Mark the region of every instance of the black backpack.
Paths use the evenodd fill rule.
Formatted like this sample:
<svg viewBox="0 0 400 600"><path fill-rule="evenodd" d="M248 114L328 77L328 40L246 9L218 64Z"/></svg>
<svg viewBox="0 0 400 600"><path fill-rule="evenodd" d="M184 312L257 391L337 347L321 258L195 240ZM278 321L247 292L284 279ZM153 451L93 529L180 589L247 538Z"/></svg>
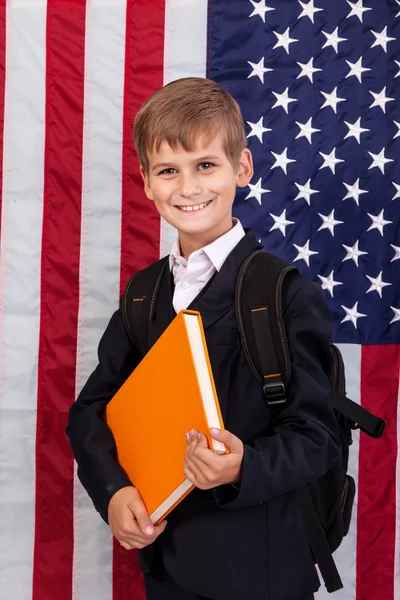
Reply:
<svg viewBox="0 0 400 600"><path fill-rule="evenodd" d="M342 450L342 457L324 476L296 491L300 508L303 516L314 560L318 566L328 592L340 590L343 585L332 556L349 529L355 493L355 483L353 478L347 474L349 450L352 440L351 431L358 428L371 437L378 438L383 435L386 423L346 397L344 364L339 349L332 344L332 358L331 381L333 392L333 406L339 427ZM282 287L286 276L294 276L298 271L294 266L273 255L257 249L248 256L241 266L236 285L235 310L243 349L252 372L262 386L265 398L274 415L283 409L287 402L286 390L290 384L290 355L282 315ZM129 334L143 357L149 348L150 325L154 314L155 301L162 276L168 264L168 256L132 277L125 289L122 305L123 318Z"/></svg>

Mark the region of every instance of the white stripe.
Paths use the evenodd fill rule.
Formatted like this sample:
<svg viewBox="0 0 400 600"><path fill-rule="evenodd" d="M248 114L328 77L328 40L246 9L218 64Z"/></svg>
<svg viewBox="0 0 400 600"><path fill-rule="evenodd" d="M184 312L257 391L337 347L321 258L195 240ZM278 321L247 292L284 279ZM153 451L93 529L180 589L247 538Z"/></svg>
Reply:
<svg viewBox="0 0 400 600"><path fill-rule="evenodd" d="M35 10L18 0L7 2L6 19L6 75L3 174L2 221L0 259L0 511L0 593L5 598L23 600L32 596L32 582L35 506L35 456L38 352L40 317L40 282L44 173L45 107L46 0L36 1Z"/></svg>
<svg viewBox="0 0 400 600"><path fill-rule="evenodd" d="M394 599L400 599L400 363L399 365L399 374L398 372L399 380L398 405L397 414L397 443L398 447L396 471L396 526L395 549L394 586Z"/></svg>
<svg viewBox="0 0 400 600"><path fill-rule="evenodd" d="M177 79L191 76L206 77L207 43L207 28L208 0L165 0L165 31L164 54L164 85ZM161 218L160 229L160 257L169 254L177 234L176 230Z"/></svg>
<svg viewBox="0 0 400 600"><path fill-rule="evenodd" d="M87 3L86 22L84 133L83 152L82 226L81 241L80 290L76 383L78 393L97 364L97 348L99 340L113 312L118 306L120 278L122 179L122 145L125 45L126 11L126 0L115 0L108 2L101 0L91 0ZM73 600L110 600L112 596L112 537L109 529L94 508L75 474Z"/></svg>
<svg viewBox="0 0 400 600"><path fill-rule="evenodd" d="M334 555L335 561L342 579L344 588L334 594L335 600L355 600L356 596L356 555L357 533L357 494L352 516L350 531ZM360 404L361 402L361 346L353 344L338 344L344 360L346 373L346 388L348 397ZM350 448L348 473L355 479L357 490L359 449L359 431L353 431L353 443ZM322 583L320 591L318 595L318 600L332 600L332 595L327 593Z"/></svg>

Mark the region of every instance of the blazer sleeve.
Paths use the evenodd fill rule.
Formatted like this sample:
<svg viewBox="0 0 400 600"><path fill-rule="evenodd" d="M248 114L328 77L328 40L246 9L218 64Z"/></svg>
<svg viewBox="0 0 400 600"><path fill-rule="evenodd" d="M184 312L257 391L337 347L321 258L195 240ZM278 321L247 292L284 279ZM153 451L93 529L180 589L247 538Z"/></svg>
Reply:
<svg viewBox="0 0 400 600"><path fill-rule="evenodd" d="M288 394L288 404L274 419L274 430L271 435L259 438L244 446L241 481L238 487L221 486L213 491L218 505L229 508L235 508L260 503L309 483L326 473L341 456L338 426L332 406L332 390L329 378L331 366L331 353L330 342L332 327L331 316L325 301L322 289L317 283L299 277L301 284L290 297L283 314L290 352L292 373Z"/></svg>
<svg viewBox="0 0 400 600"><path fill-rule="evenodd" d="M100 341L98 348L98 364L81 391L76 401L70 408L68 424L66 430L78 468L78 477L104 520L107 522L108 504L112 496L121 488L132 484L117 460L116 448L113 436L104 419L105 410L108 403L139 362L137 353L129 337L122 319L121 307L113 315Z"/></svg>

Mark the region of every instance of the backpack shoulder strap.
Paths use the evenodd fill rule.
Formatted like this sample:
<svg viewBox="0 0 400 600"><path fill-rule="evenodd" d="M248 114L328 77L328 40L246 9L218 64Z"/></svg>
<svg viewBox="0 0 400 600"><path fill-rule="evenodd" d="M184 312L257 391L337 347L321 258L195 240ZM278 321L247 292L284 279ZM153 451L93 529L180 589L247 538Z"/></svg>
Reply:
<svg viewBox="0 0 400 600"><path fill-rule="evenodd" d="M238 325L244 351L250 367L254 375L262 384L267 403L271 406L278 406L286 403L286 388L290 380L291 374L289 351L282 315L282 285L288 273L298 271L293 265L269 253L258 250L251 254L242 264L237 280L235 305Z"/></svg>
<svg viewBox="0 0 400 600"><path fill-rule="evenodd" d="M123 320L128 333L134 345L138 348L141 358L145 355L149 346L149 326L154 315L155 301L162 277L168 264L169 257L167 256L135 274L129 281L123 294L121 306Z"/></svg>

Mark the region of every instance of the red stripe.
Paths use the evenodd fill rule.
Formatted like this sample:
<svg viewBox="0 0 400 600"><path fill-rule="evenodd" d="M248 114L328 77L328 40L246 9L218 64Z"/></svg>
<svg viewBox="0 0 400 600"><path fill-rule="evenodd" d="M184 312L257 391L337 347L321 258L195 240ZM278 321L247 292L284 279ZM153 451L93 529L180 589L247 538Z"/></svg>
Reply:
<svg viewBox="0 0 400 600"><path fill-rule="evenodd" d="M3 163L3 146L4 124L5 89L6 54L6 0L0 0L0 236L1 234L2 208L2 199Z"/></svg>
<svg viewBox="0 0 400 600"><path fill-rule="evenodd" d="M68 409L75 399L75 372L77 337L77 320L79 301L79 278L84 83L85 0L48 0L47 15L46 113L44 171L44 204L41 279L41 315L38 376L38 399L36 465L36 509L33 588L33 600L71 600L72 590L73 528L73 460L65 432Z"/></svg>
<svg viewBox="0 0 400 600"><path fill-rule="evenodd" d="M143 186L133 142L133 127L134 119L139 109L148 96L163 85L165 0L128 0L127 6L123 137L123 162L121 256L121 292L133 273L158 260L160 243L160 218L153 203L147 199L143 191ZM136 552L127 552L118 545L114 543L113 586L113 600L144 600L145 596L143 587L142 578L138 565Z"/></svg>
<svg viewBox="0 0 400 600"><path fill-rule="evenodd" d="M387 430L379 441L362 434L360 440L359 465L359 497L357 523L357 600L394 600L394 565L396 518L396 473L397 443L397 420L400 356L400 347L394 345L386 346L364 346L362 350L361 369L361 401L363 406L387 421Z"/></svg>

